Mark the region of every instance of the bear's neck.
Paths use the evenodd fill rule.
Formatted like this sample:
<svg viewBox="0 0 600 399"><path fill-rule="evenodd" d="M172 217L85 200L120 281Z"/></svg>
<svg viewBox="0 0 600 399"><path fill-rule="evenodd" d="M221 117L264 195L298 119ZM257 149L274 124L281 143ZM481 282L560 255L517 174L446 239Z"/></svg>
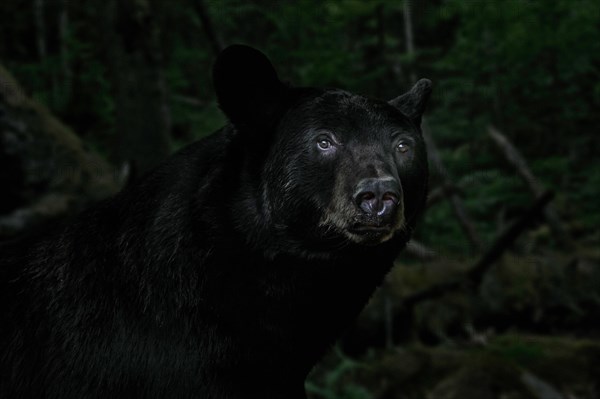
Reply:
<svg viewBox="0 0 600 399"><path fill-rule="evenodd" d="M204 294L210 296L209 303L218 304L212 311L240 341L246 336L261 337L259 342L250 343L256 347L269 346L271 350L248 354L248 361L262 357L268 352L273 358L265 361L283 366L289 364L305 365L308 370L352 323L392 267L392 259L384 251L372 249L327 260L308 259L291 255L280 255L272 259L265 259L260 252L227 251L227 255L216 252L214 258L224 260L208 266L211 273L226 273L226 285L208 287Z"/></svg>

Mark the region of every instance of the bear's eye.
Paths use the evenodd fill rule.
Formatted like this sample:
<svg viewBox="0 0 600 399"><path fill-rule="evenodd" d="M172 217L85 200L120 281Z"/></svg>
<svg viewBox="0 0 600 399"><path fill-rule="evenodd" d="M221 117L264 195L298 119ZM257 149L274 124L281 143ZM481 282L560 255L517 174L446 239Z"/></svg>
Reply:
<svg viewBox="0 0 600 399"><path fill-rule="evenodd" d="M331 148L332 146L332 142L327 138L323 137L319 137L317 140L317 144L320 150L327 150Z"/></svg>
<svg viewBox="0 0 600 399"><path fill-rule="evenodd" d="M396 145L396 150L401 153L405 153L409 151L410 149L410 147L408 143L404 142L401 142Z"/></svg>

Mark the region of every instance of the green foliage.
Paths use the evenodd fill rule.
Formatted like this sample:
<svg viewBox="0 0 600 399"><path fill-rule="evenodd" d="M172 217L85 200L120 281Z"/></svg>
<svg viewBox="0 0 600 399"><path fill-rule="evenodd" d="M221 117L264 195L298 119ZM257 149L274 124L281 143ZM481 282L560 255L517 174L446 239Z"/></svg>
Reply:
<svg viewBox="0 0 600 399"><path fill-rule="evenodd" d="M511 336L503 336L493 341L492 344L488 350L514 362L521 365L526 365L530 364L534 361L538 361L544 357L544 348L540 343L534 342L525 342L517 337Z"/></svg>
<svg viewBox="0 0 600 399"><path fill-rule="evenodd" d="M381 98L393 98L409 87L413 75L433 79L434 91L427 119L442 158L484 243L491 243L501 229L517 217L534 201L531 193L486 135L487 125L494 124L515 144L544 185L558 193L554 204L570 232L590 247L599 246L600 150L600 39L600 2L594 0L412 1L416 54L407 55L402 2L383 0L300 0L292 2L268 0L204 0L214 26L224 43L245 43L261 49L272 58L282 79L297 85L335 86ZM89 146L103 155L111 155L115 139L116 92L110 65L104 6L97 2L44 2L44 34L35 27L34 1L2 0L0 8L0 59L29 92L75 129ZM475 309L515 317L515 313L533 314L532 308L554 323L575 322L586 316L586 310L600 307L598 273L569 276L563 259L555 265L509 259L515 271L495 277L491 272L472 304L464 298L443 298L441 307L434 302L417 310L417 321L435 328L449 321L471 319L467 304ZM215 131L226 122L215 101L210 74L214 54L193 1L173 2L151 16L159 24L162 66L167 88L173 150ZM597 370L597 355L592 361L586 358L597 346L572 347L568 344L510 337L493 339L488 347L475 353L495 356L514 365L532 367L534 372L552 380L568 374L576 382L581 370ZM436 270L447 275L449 268L471 264L474 255L448 201L442 201L428 209L415 237L442 255ZM307 381L306 389L315 398L356 399L370 398L382 382L398 381L398 374L375 379L372 386L356 384L354 377L374 370L337 352L326 369ZM423 397L445 376L458 371L463 363L453 363L449 370L412 373L402 391L416 384L414 397ZM402 276L407 290L430 285L413 267L414 277ZM65 37L60 37L60 4L67 4L69 19ZM440 360L424 362L425 368L447 363L447 353L441 353ZM46 42L46 55L40 54L37 46L41 35ZM440 176L433 171L430 187L440 187ZM469 368L478 371L487 369L477 364ZM524 240L535 241L534 232ZM445 280L438 276L433 283Z"/></svg>
<svg viewBox="0 0 600 399"><path fill-rule="evenodd" d="M462 181L485 171L493 171L493 177L464 186L464 196L468 209L479 223L480 233L488 240L494 235L495 227L492 222L498 219L499 211L509 218L526 208L532 199L525 186L505 164L498 151L484 143L486 127L490 122L499 127L525 156L534 172L548 187L558 192L559 209L570 217L585 220L584 224L590 229L589 216L597 226L597 211L589 208L591 197L600 195L600 184L591 184L597 169L597 162L590 152L591 148L600 148L600 138L590 132L590 127L599 125L597 85L600 80L600 43L597 39L600 25L600 4L593 1L524 2L516 0L497 2L469 2L450 0L428 16L426 23L432 30L436 23L447 24L449 20L454 24L453 37L442 55L434 54L432 71L436 85L431 125L446 164L454 176ZM429 212L427 218L434 217L438 224L443 217ZM435 232L433 242L451 239L438 236ZM577 179L580 184L574 185L572 179Z"/></svg>
<svg viewBox="0 0 600 399"><path fill-rule="evenodd" d="M576 206L569 209L570 216L578 216L584 226L586 231L598 231L598 226L600 226L600 214L597 204L600 193L600 162L595 162L583 169L575 171L570 177L567 187L570 193L570 197ZM596 234L596 239L600 238Z"/></svg>
<svg viewBox="0 0 600 399"><path fill-rule="evenodd" d="M454 44L445 56L437 62L437 68L446 75L457 76L453 80L442 79L442 93L450 93L442 98L446 106L458 106L473 115L488 115L487 119L496 123L509 132L518 144L532 141L548 151L552 151L551 142L546 140L549 126L563 134L578 133L583 122L592 115L593 103L589 101L589 86L598 76L597 64L600 45L593 37L597 35L600 11L597 2L589 1L572 2L563 0L549 3L510 0L501 2L476 2L450 1L445 4L446 11L460 21Z"/></svg>
<svg viewBox="0 0 600 399"><path fill-rule="evenodd" d="M297 85L337 86L369 95L392 99L410 84L411 75L428 76L436 86L427 119L442 156L484 241L489 242L499 230L534 200L486 135L486 126L492 122L503 131L529 161L535 175L558 193L556 204L560 215L578 228L579 234L592 234L600 222L600 213L595 205L600 194L600 172L597 159L600 137L594 130L600 123L600 3L593 0L467 2L460 0L412 3L416 53L407 56L402 2L346 0L332 1L301 0L293 2L228 0L204 0L214 27L224 43L243 42L260 48L273 59L282 78ZM109 69L107 33L102 31L107 11L90 2L68 3L66 34L61 36L60 4L42 1L45 32L38 31L33 4L7 0L0 5L0 37L11 38L0 43L0 54L4 63L33 95L45 103L101 153L110 154L115 132L115 89ZM151 1L156 7L153 17L159 27L163 69L169 95L173 149L215 131L225 122L216 105L210 75L214 54L194 2L177 2L165 8ZM430 208L419 232L420 239L445 251L462 253L469 248L448 203ZM45 41L46 54L42 57L37 48L41 35ZM440 183L434 172L431 187Z"/></svg>
<svg viewBox="0 0 600 399"><path fill-rule="evenodd" d="M334 365L326 370L319 380L314 377L308 379L305 385L306 391L313 397L324 399L369 399L373 397L368 390L363 386L352 383L349 377L363 366L359 363L345 356L338 347L334 354Z"/></svg>

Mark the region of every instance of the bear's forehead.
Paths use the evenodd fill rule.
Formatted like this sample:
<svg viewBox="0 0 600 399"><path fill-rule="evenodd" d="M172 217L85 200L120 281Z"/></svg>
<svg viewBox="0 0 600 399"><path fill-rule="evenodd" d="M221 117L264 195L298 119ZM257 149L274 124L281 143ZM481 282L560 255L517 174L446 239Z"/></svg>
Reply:
<svg viewBox="0 0 600 399"><path fill-rule="evenodd" d="M332 128L338 127L346 129L350 127L391 129L399 127L410 127L410 122L401 112L386 102L370 98L338 89L331 89L306 99L301 106L301 112L295 114L301 114L307 117L311 124Z"/></svg>
<svg viewBox="0 0 600 399"><path fill-rule="evenodd" d="M382 101L370 99L366 97L339 89L329 89L313 99L315 105L322 106L329 106L336 107L341 111L349 109L362 109L366 110L373 109L380 109L383 105Z"/></svg>

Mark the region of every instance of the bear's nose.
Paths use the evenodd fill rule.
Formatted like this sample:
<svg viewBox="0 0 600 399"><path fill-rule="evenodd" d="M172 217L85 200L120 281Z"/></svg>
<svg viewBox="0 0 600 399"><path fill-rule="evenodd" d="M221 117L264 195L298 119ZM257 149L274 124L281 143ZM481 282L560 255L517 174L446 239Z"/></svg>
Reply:
<svg viewBox="0 0 600 399"><path fill-rule="evenodd" d="M364 179L359 182L354 196L354 200L358 207L369 216L377 216L385 219L393 214L399 204L401 188L398 182L389 176L384 178L374 178Z"/></svg>

